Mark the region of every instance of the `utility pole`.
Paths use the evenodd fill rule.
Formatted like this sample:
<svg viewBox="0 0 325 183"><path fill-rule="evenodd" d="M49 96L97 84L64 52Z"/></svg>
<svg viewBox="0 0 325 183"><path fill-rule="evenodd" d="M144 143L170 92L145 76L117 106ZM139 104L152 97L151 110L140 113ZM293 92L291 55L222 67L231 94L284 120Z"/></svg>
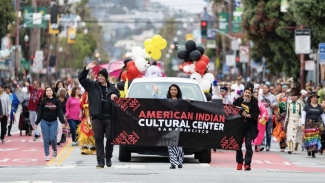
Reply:
<svg viewBox="0 0 325 183"><path fill-rule="evenodd" d="M20 0L16 0L16 28L15 45L16 45L15 48L15 65L14 63L15 67L15 77L18 77L19 59L19 52L18 48L19 44L19 22L20 20L19 16L20 4Z"/></svg>
<svg viewBox="0 0 325 183"><path fill-rule="evenodd" d="M300 54L300 82L301 86L299 87L304 88L305 88L305 65L304 54ZM305 27L302 25L300 25L300 29L302 29Z"/></svg>

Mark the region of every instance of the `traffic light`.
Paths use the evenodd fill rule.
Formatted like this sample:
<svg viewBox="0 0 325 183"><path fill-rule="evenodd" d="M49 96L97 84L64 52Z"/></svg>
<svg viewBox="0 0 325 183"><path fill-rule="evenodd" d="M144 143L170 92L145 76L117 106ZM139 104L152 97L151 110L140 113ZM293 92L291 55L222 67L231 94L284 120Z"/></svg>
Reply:
<svg viewBox="0 0 325 183"><path fill-rule="evenodd" d="M208 25L207 21L201 21L201 36L203 37L207 37L207 23Z"/></svg>

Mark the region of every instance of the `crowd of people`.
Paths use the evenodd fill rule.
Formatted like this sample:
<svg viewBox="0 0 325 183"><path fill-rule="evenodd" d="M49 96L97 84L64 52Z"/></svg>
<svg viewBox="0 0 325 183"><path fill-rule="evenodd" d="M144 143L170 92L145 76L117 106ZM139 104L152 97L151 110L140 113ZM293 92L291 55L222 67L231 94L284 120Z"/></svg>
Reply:
<svg viewBox="0 0 325 183"><path fill-rule="evenodd" d="M90 78L87 73L98 64L94 61L85 67L75 82L70 79L42 86L39 81L28 82L26 75L20 83L1 82L0 90L1 141L5 143L5 136L11 136L11 129L14 122L19 103L28 100L29 119L32 131L27 135L33 135L33 140L37 141L42 135L44 144L45 160L50 161L49 147L52 146L52 159L57 157L57 147L66 142L66 135L70 133L72 141L71 146L81 146L81 154L96 154L97 160L97 168L110 167L112 162L113 145L109 144L112 137L112 100L120 96L119 90L108 79L108 73L106 69L100 70L95 79L93 74ZM278 142L282 153L297 154L299 147L307 151L307 155L315 158L317 153L322 154L325 146L324 124L325 120L325 82L317 88L312 88L308 86L304 89L300 89L299 85L290 81L284 81L273 84L269 82L260 83L250 82L245 85L240 76L235 82L221 82L212 90L213 98L221 99L224 104L236 105L242 108L241 114L244 118L244 123L242 136L245 140L246 152L245 157L240 149L236 153L237 170L250 170L253 152L270 151L272 139ZM184 153L182 147L168 147L172 169L183 167ZM182 92L177 85L171 85L164 99L181 99ZM158 72L154 63L147 77L151 77ZM152 98L157 98L158 88L154 86L155 94ZM105 146L103 140L107 138ZM159 73L156 77L160 77Z"/></svg>
<svg viewBox="0 0 325 183"><path fill-rule="evenodd" d="M218 89L215 89L215 97L222 99L223 104L232 104L244 108L242 114L245 119L243 131L243 137L245 140L246 150L246 154L244 159L241 150L237 151L236 160L238 164L236 169L241 170L244 162L244 170L251 170L250 164L253 152L253 143L255 152L259 152L265 150L270 152L271 143L272 139L278 142L282 153L286 151L289 154L297 154L300 145L303 151L307 149L307 155L315 158L317 153L323 154L325 143L325 135L324 131L325 117L324 113L325 109L325 82L317 88L311 88L308 84L306 89L300 88L299 84L289 81L283 81L273 84L269 82L259 83L251 82L246 84L246 88L242 83L242 78L238 77L236 81L227 83L223 82L218 85Z"/></svg>

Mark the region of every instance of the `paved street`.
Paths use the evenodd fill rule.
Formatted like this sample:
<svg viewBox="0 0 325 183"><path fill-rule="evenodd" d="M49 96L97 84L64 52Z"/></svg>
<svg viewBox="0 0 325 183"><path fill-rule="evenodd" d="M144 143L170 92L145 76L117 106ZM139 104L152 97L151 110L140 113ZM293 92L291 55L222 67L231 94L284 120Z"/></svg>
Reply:
<svg viewBox="0 0 325 183"><path fill-rule="evenodd" d="M40 182L48 183L57 182L152 182L247 182L302 182L310 181L315 182L323 182L325 170L325 155L319 155L314 159L307 156L305 151L290 155L286 153L280 152L277 144L273 142L271 152L258 152L253 155L252 171L249 172L236 170L235 155L234 151L212 152L212 162L209 164L200 163L191 156L186 156L183 169L169 170L169 159L166 157L144 156L133 154L131 162L123 163L118 161L118 146L115 147L113 158L113 166L110 168L96 169L96 157L93 155L80 155L80 148L71 146L71 137L63 146L58 148L59 152L58 157L46 163L43 149L42 140L34 142L31 136L20 136L16 128L12 137L6 137L6 142L0 145L1 156L0 159L0 183L17 182L15 183Z"/></svg>

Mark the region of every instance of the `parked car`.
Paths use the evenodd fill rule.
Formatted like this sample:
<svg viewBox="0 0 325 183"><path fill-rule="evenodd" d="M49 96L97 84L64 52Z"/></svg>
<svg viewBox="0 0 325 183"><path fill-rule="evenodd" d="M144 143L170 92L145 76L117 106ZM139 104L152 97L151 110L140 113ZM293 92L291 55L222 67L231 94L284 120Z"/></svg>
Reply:
<svg viewBox="0 0 325 183"><path fill-rule="evenodd" d="M167 90L171 84L177 84L180 88L182 92L184 99L188 98L192 100L207 102L205 96L202 90L197 81L185 78L179 78L161 77L159 78L138 78L133 80L129 88L128 93L128 98L153 98L154 92L152 88L152 83L159 87L159 98L167 94ZM125 162L131 160L131 153L145 154L150 155L155 155L168 156L168 152L167 147L163 147L157 146L153 147L143 146L139 146L119 145L119 161ZM185 155L194 155L195 158L199 160L200 163L211 163L211 149L187 148L183 148Z"/></svg>

